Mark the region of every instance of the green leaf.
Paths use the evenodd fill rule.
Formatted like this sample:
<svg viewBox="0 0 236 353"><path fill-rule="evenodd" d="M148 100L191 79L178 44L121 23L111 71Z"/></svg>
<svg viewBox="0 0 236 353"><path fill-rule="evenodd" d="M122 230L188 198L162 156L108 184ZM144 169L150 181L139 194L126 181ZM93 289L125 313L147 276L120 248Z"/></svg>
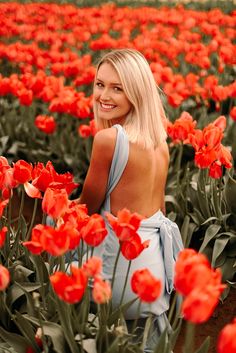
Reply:
<svg viewBox="0 0 236 353"><path fill-rule="evenodd" d="M34 317L32 317L27 314L23 315L26 319L39 327L42 327L44 334L44 335L52 337L51 338L53 343L53 346L54 350L58 353L65 352L69 349L68 348L63 331L61 326L55 323L47 321L42 321L42 326L38 319Z"/></svg>
<svg viewBox="0 0 236 353"><path fill-rule="evenodd" d="M35 351L40 353L41 350L40 349L37 344L35 340L35 334L32 327L28 321L18 312L16 310L15 316L15 320L14 320L22 334L26 339Z"/></svg>
<svg viewBox="0 0 236 353"><path fill-rule="evenodd" d="M168 336L167 329L166 329L162 332L157 345L156 346L153 352L154 353L169 353L168 351L166 352L166 350L168 342Z"/></svg>
<svg viewBox="0 0 236 353"><path fill-rule="evenodd" d="M173 349L175 345L178 338L179 334L180 333L183 321L182 319L179 319L178 325L177 325L176 329L171 332L169 340L170 340L171 344L171 348Z"/></svg>
<svg viewBox="0 0 236 353"><path fill-rule="evenodd" d="M210 337L208 336L204 341L202 344L194 353L207 353L209 351L210 341Z"/></svg>
<svg viewBox="0 0 236 353"><path fill-rule="evenodd" d="M190 222L190 218L189 215L186 215L183 222L181 229L181 234L183 241L184 246L187 247L189 246L191 239L193 233L197 226L196 225L196 224Z"/></svg>
<svg viewBox="0 0 236 353"><path fill-rule="evenodd" d="M29 345L26 339L23 337L14 333L6 331L1 326L0 329L0 336L4 341L8 343L10 347L14 348L14 350L18 353L25 353Z"/></svg>
<svg viewBox="0 0 236 353"><path fill-rule="evenodd" d="M112 312L107 321L107 324L109 327L113 324L117 322L121 315L122 314L137 300L138 300L138 297L132 300L127 303L124 304L118 308L114 311Z"/></svg>
<svg viewBox="0 0 236 353"><path fill-rule="evenodd" d="M228 236L227 236L224 235L219 238L216 239L214 245L212 257L212 266L215 267L219 267L224 263L226 256L226 254L222 254L224 250L230 239ZM224 256L221 256L222 255Z"/></svg>
<svg viewBox="0 0 236 353"><path fill-rule="evenodd" d="M205 247L206 247L211 240L215 238L221 227L221 225L212 224L214 225L210 225L207 229L204 238L204 240L200 248L199 252L203 252Z"/></svg>
<svg viewBox="0 0 236 353"><path fill-rule="evenodd" d="M16 282L8 289L7 302L9 306L12 306L17 299L19 298L27 292L32 292L40 288L41 288L41 284L37 283L28 283L30 282L21 283L20 285Z"/></svg>
<svg viewBox="0 0 236 353"><path fill-rule="evenodd" d="M223 282L228 281L232 281L235 273L236 273L236 267L234 267L235 259L233 258L228 257L224 263L221 267L222 275L222 280Z"/></svg>
<svg viewBox="0 0 236 353"><path fill-rule="evenodd" d="M46 266L44 261L41 256L37 256L32 254L29 254L29 256L34 265L35 265L36 271L38 275L40 282L44 283L48 283L49 281L49 275L48 270Z"/></svg>

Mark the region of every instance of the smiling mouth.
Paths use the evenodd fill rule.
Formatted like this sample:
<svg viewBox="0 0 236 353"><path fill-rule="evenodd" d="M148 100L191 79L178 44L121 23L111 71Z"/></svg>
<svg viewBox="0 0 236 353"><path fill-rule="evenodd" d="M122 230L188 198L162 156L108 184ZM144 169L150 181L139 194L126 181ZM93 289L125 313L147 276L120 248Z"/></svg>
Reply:
<svg viewBox="0 0 236 353"><path fill-rule="evenodd" d="M100 106L103 110L107 110L108 111L114 109L116 106L117 105L107 104L100 102Z"/></svg>

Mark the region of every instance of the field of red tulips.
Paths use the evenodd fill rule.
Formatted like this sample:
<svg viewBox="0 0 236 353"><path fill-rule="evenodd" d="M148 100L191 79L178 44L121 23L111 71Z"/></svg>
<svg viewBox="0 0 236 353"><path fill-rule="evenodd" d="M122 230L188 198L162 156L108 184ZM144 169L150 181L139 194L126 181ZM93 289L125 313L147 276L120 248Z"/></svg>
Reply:
<svg viewBox="0 0 236 353"><path fill-rule="evenodd" d="M111 284L101 278L101 259L93 257L93 249L102 243L107 234L104 219L98 215L89 216L85 205L78 205L74 200L79 195L89 163L93 137L96 131L92 108L92 88L97 61L106 51L116 48L135 48L143 53L149 62L156 81L160 88L168 119L166 127L171 158L166 190L167 217L179 225L185 249L178 258L175 270L175 292L169 314L173 332L163 333L154 353L214 353L235 353L236 315L235 300L227 326L217 333L218 338L211 345L207 337L198 345L193 344L196 326L208 322L218 304L223 308L229 294L236 293L236 171L236 10L225 12L219 8L204 10L187 8L180 4L175 6L119 6L111 2L89 7L77 7L71 4L1 2L0 7L0 231L0 352L25 353L35 352L102 353L142 353L145 342L134 344L123 323L123 316L130 303L121 303L119 310L112 309L111 300L115 271ZM116 222L108 215L108 220L116 233L121 255L130 262L149 246L142 243L137 233L141 218L122 209ZM139 301L149 303L159 298L162 283L145 269L141 269L132 276L131 286ZM127 239L119 238L124 228L133 234ZM90 311L90 294L96 306L96 312ZM179 313L176 306L181 296L183 300ZM71 262L76 253L79 260L76 266ZM53 222L49 225L46 221L48 215ZM136 251L128 251L133 244ZM85 253L87 261L81 262ZM185 332L180 326L184 322Z"/></svg>

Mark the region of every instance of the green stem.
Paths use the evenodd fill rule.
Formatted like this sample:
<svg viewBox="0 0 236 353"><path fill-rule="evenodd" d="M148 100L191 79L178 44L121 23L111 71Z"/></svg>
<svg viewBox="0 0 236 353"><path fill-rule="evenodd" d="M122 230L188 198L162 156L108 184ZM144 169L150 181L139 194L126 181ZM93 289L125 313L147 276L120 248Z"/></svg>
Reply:
<svg viewBox="0 0 236 353"><path fill-rule="evenodd" d="M181 164L183 153L183 145L182 142L179 146L179 150L176 162L177 172L177 179L176 183L177 185L177 189L179 186L180 176L181 168Z"/></svg>
<svg viewBox="0 0 236 353"><path fill-rule="evenodd" d="M120 306L121 306L123 301L126 288L128 280L128 278L130 270L131 265L131 261L130 259L128 266L126 276L124 285L120 301Z"/></svg>
<svg viewBox="0 0 236 353"><path fill-rule="evenodd" d="M121 250L121 248L120 246L116 257L116 258L114 266L112 278L111 285L111 289L113 289L115 277L116 269L118 262Z"/></svg>
<svg viewBox="0 0 236 353"><path fill-rule="evenodd" d="M21 199L19 213L18 224L18 228L17 228L19 231L21 221L21 217L23 210L24 206L25 194L22 184L20 188L21 192Z"/></svg>
<svg viewBox="0 0 236 353"><path fill-rule="evenodd" d="M175 291L173 298L172 303L171 301L171 305L168 315L168 319L170 323L171 323L174 313L176 307L177 297L178 295Z"/></svg>
<svg viewBox="0 0 236 353"><path fill-rule="evenodd" d="M35 197L33 212L30 225L26 238L26 240L29 240L31 233L34 223L37 209L38 201L37 197L36 199Z"/></svg>
<svg viewBox="0 0 236 353"><path fill-rule="evenodd" d="M194 342L195 328L195 324L191 323L192 322L187 322L185 336L185 340L184 344L183 353L193 353L194 351Z"/></svg>
<svg viewBox="0 0 236 353"><path fill-rule="evenodd" d="M137 311L137 316L133 323L133 325L131 333L133 335L137 325L138 320L140 316L141 308L141 301L140 299L138 304Z"/></svg>

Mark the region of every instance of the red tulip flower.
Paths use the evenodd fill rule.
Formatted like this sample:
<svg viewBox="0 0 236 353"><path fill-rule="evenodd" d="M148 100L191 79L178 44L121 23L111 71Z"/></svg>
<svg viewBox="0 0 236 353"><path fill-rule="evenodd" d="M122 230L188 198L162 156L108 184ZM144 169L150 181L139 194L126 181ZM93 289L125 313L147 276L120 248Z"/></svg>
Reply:
<svg viewBox="0 0 236 353"><path fill-rule="evenodd" d="M148 247L150 242L149 240L145 241L142 244L140 236L137 234L136 234L129 240L121 242L121 252L126 259L128 260L132 260L138 257L143 250Z"/></svg>
<svg viewBox="0 0 236 353"><path fill-rule="evenodd" d="M9 284L10 280L10 276L9 272L7 268L1 265L0 266L0 291L4 291L7 287Z"/></svg>
<svg viewBox="0 0 236 353"><path fill-rule="evenodd" d="M87 276L87 277L91 277L93 278L99 275L101 275L100 274L102 270L102 259L98 257L94 256L90 258L84 263L83 264L82 269L83 269Z"/></svg>
<svg viewBox="0 0 236 353"><path fill-rule="evenodd" d="M47 188L43 198L42 205L43 212L47 214L53 218L53 219L57 219L62 216L63 216L67 209L69 204L68 195L65 189L57 189Z"/></svg>
<svg viewBox="0 0 236 353"><path fill-rule="evenodd" d="M8 199L6 200L0 200L0 217L2 217L2 215L7 204L8 204L9 200Z"/></svg>
<svg viewBox="0 0 236 353"><path fill-rule="evenodd" d="M218 338L217 347L217 352L220 353L236 353L236 338L235 340L236 334L236 317L232 322L232 323L226 325L222 330Z"/></svg>
<svg viewBox="0 0 236 353"><path fill-rule="evenodd" d="M71 265L71 275L68 275L62 272L57 272L50 276L50 281L52 285L55 292L61 300L71 304L79 302L82 298L84 294L85 290L87 286L87 277L83 270L75 267Z"/></svg>
<svg viewBox="0 0 236 353"><path fill-rule="evenodd" d="M32 165L23 160L19 160L14 164L13 171L13 176L16 181L21 184L23 184L31 180L32 176L31 174L33 169Z"/></svg>
<svg viewBox="0 0 236 353"><path fill-rule="evenodd" d="M94 301L98 304L102 304L106 303L111 299L112 293L111 286L109 282L107 281L105 281L99 277L95 277L93 285L92 294Z"/></svg>
<svg viewBox="0 0 236 353"><path fill-rule="evenodd" d="M141 269L134 272L131 278L131 287L134 293L138 295L140 299L140 300L145 302L150 303L154 301L160 296L161 292L162 285L160 280L155 278L148 269Z"/></svg>
<svg viewBox="0 0 236 353"><path fill-rule="evenodd" d="M93 214L89 219L87 223L81 230L81 235L84 241L90 246L96 247L96 246L100 245L106 236L108 232L107 231L104 220L101 215L97 214Z"/></svg>
<svg viewBox="0 0 236 353"><path fill-rule="evenodd" d="M55 120L53 116L39 115L36 118L34 123L37 128L43 132L47 134L53 134L56 129L56 124Z"/></svg>
<svg viewBox="0 0 236 353"><path fill-rule="evenodd" d="M3 246L6 238L6 233L7 235L8 228L4 226L0 231L0 248Z"/></svg>
<svg viewBox="0 0 236 353"><path fill-rule="evenodd" d="M145 218L137 213L130 214L132 213L127 209L125 208L117 212L117 218L115 217L111 214L107 212L106 211L106 216L109 222L120 241L123 241L131 239L136 233L140 225L141 221L141 220Z"/></svg>

